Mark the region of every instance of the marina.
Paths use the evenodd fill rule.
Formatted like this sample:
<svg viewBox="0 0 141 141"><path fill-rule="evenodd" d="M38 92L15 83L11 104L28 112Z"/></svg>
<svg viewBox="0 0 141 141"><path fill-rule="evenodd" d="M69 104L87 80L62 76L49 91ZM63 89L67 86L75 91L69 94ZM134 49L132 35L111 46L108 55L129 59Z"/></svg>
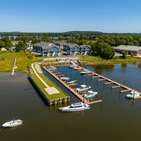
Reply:
<svg viewBox="0 0 141 141"><path fill-rule="evenodd" d="M58 111L58 106L54 107L48 107L43 101L39 95L29 82L25 73L21 73L17 72L13 78L9 73L0 73L0 104L1 124L12 119L16 119L20 118L24 120L24 124L15 129L0 130L0 138L2 141L6 141L10 139L11 141L20 140L24 136L24 140L30 140L38 141L42 139L48 138L48 140L58 140L58 136L63 141L67 139L70 141L73 140L79 140L84 141L88 139L93 137L97 140L115 140L115 138L118 140L127 140L129 141L136 140L140 137L140 129L141 125L140 122L141 114L140 110L141 108L141 104L140 100L134 101L125 99L125 94L121 94L118 89L112 89L110 85L105 85L103 81L99 82L97 77L95 79L87 75L82 77L82 76L78 71L62 66L56 69L59 73L71 78L71 80L76 80L80 85L85 84L88 86L91 85L93 90L98 92L98 96L100 96L103 102L99 104L92 104L90 109L82 112L72 113L67 114L62 112ZM139 91L141 91L141 79L137 76L141 76L141 68L137 65L128 65L124 68L120 65L116 65L110 68L104 66L100 68L96 66L88 66L88 70L89 69L107 77L134 88ZM71 102L74 103L79 102L73 98ZM109 139L109 132L112 131L112 135ZM62 86L59 87L63 90ZM134 76L131 74L136 74Z"/></svg>
<svg viewBox="0 0 141 141"><path fill-rule="evenodd" d="M92 72L85 68L78 65L76 66L81 69L77 70L78 72L79 70L80 74L86 74L91 77L95 77L93 78L97 77L99 81L105 81L105 83L103 84L108 85L112 85L112 89L121 88L120 92L122 93L129 92L130 93L131 92L135 92L139 94L137 95L135 95L133 99L140 99L141 97L141 92L138 91L134 89L122 84L108 78L95 72ZM74 67L73 69L75 69Z"/></svg>
<svg viewBox="0 0 141 141"><path fill-rule="evenodd" d="M78 91L78 89L75 90L75 89L71 87L64 81L60 78L58 77L60 76L58 76L53 72L48 69L44 66L43 67L44 71L45 70L57 80L62 84L71 92L83 102L89 105L96 103L102 102L102 100L100 99L93 101L89 101L89 100L84 98L79 92L80 92L83 90ZM87 87L89 88L83 88L84 90L88 90L92 87Z"/></svg>

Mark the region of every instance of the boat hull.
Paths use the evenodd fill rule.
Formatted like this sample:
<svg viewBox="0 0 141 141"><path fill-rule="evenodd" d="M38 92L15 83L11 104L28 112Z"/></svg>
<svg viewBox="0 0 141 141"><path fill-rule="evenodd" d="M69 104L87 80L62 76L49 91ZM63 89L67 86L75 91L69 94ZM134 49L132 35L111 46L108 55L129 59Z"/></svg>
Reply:
<svg viewBox="0 0 141 141"><path fill-rule="evenodd" d="M83 108L76 108L72 109L66 108L60 108L59 110L63 112L78 112L90 109L90 107L87 107Z"/></svg>
<svg viewBox="0 0 141 141"><path fill-rule="evenodd" d="M2 125L3 128L13 128L19 126L23 124L23 121L22 120L19 120L15 121L10 121L3 124Z"/></svg>

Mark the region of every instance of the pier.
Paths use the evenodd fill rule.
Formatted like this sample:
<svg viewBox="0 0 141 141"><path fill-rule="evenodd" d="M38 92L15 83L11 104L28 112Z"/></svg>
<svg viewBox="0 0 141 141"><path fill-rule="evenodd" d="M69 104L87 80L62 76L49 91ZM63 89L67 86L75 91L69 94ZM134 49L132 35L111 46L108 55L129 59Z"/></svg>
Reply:
<svg viewBox="0 0 141 141"><path fill-rule="evenodd" d="M120 93L132 92L137 91L135 92L140 93L140 96L134 98L134 99L138 99L141 98L141 92L138 91L125 85L121 84L120 83L110 79L102 75L95 72L91 72L90 74L87 74L92 77L99 78L99 81L105 81L105 83L103 84L108 85L112 85L112 89L121 88ZM83 71L87 68L82 67L78 65L77 66L77 67L82 69L79 70L78 68L78 71Z"/></svg>
<svg viewBox="0 0 141 141"><path fill-rule="evenodd" d="M102 102L102 100L98 100L90 101L89 100L85 98L73 88L68 85L65 81L61 80L59 76L56 76L58 75L54 73L48 69L44 66L43 65L43 69L49 73L51 75L63 85L72 93L77 97L83 102L89 104L89 105L98 103Z"/></svg>
<svg viewBox="0 0 141 141"><path fill-rule="evenodd" d="M15 75L15 69L17 68L16 65L16 58L14 58L14 61L11 74L12 76Z"/></svg>

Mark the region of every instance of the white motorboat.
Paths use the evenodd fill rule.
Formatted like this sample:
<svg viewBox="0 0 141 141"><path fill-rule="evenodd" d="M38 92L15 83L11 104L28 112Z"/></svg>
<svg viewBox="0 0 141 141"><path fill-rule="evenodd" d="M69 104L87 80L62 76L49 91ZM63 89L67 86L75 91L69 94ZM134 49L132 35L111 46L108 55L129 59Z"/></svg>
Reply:
<svg viewBox="0 0 141 141"><path fill-rule="evenodd" d="M71 84L69 85L71 86L74 87L72 86L77 86L79 84L76 83Z"/></svg>
<svg viewBox="0 0 141 141"><path fill-rule="evenodd" d="M77 82L77 80L72 80L74 81L69 81L68 84L73 84Z"/></svg>
<svg viewBox="0 0 141 141"><path fill-rule="evenodd" d="M132 92L127 94L126 97L126 98L131 99L135 99L141 96L141 94L140 93L136 91L132 91Z"/></svg>
<svg viewBox="0 0 141 141"><path fill-rule="evenodd" d="M3 124L2 125L3 128L10 128L19 126L23 124L23 121L19 119L17 120L13 120L6 122Z"/></svg>
<svg viewBox="0 0 141 141"><path fill-rule="evenodd" d="M91 98L95 97L98 93L99 92L89 91L87 92L89 93L84 94L84 97L87 98Z"/></svg>
<svg viewBox="0 0 141 141"><path fill-rule="evenodd" d="M88 85L83 85L85 84L81 85L82 88L86 88L87 86Z"/></svg>
<svg viewBox="0 0 141 141"><path fill-rule="evenodd" d="M88 86L84 87L83 88L81 84L81 88L77 88L75 89L79 92L84 92L92 88L91 87L91 86L86 87Z"/></svg>
<svg viewBox="0 0 141 141"><path fill-rule="evenodd" d="M77 112L85 110L90 109L90 106L87 104L81 102L79 103L75 103L70 105L66 107L59 108L59 110L63 111L64 112Z"/></svg>
<svg viewBox="0 0 141 141"><path fill-rule="evenodd" d="M57 68L54 66L50 66L48 69L51 71L55 71Z"/></svg>
<svg viewBox="0 0 141 141"><path fill-rule="evenodd" d="M92 73L92 72L86 69L85 69L79 73L82 74L83 74L83 75Z"/></svg>
<svg viewBox="0 0 141 141"><path fill-rule="evenodd" d="M60 79L65 81L69 81L71 79L68 77L61 77Z"/></svg>

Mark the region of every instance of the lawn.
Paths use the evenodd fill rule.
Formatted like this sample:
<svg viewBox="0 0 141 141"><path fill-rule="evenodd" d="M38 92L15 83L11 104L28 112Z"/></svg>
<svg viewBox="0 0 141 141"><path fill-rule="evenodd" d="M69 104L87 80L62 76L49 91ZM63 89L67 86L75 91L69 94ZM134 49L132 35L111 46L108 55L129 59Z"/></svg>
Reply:
<svg viewBox="0 0 141 141"><path fill-rule="evenodd" d="M89 63L95 65L104 65L119 64L126 64L137 63L141 63L141 58L133 57L128 57L125 59L124 59L120 57L115 57L112 59L108 60L102 59L98 57L92 56L79 56L80 61L87 63Z"/></svg>
<svg viewBox="0 0 141 141"><path fill-rule="evenodd" d="M35 84L36 82L36 84L40 90L49 101L61 98L66 98L69 96L65 94L61 89L62 88L60 88L49 79L44 73L42 74L40 74L37 72L44 81L51 87L55 87L59 92L59 94L49 95L45 90L45 86L44 85L37 77L34 73L35 72L31 72L30 75L30 76L34 82Z"/></svg>
<svg viewBox="0 0 141 141"><path fill-rule="evenodd" d="M17 65L17 70L20 71L26 71L27 69L31 64L31 63L42 60L40 58L30 54L31 53L19 52L18 53L12 52L0 52L0 70L1 72L10 71L12 70L12 67L14 62L14 58L18 59L17 60L16 67Z"/></svg>

